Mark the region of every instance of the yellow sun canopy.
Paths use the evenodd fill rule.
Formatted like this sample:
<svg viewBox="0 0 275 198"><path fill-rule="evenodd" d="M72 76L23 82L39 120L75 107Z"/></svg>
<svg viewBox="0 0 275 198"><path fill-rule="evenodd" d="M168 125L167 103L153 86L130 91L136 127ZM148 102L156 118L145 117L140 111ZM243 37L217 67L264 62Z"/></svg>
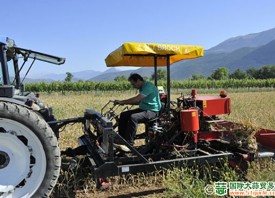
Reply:
<svg viewBox="0 0 275 198"><path fill-rule="evenodd" d="M109 54L105 60L107 66L110 67L123 66L127 66L148 67L155 66L155 57L157 57L157 66L167 66L167 56L170 56L170 64L183 60L188 59L192 59L204 56L204 51L203 47L199 46L187 45L165 44L145 43L127 42L111 53Z"/></svg>

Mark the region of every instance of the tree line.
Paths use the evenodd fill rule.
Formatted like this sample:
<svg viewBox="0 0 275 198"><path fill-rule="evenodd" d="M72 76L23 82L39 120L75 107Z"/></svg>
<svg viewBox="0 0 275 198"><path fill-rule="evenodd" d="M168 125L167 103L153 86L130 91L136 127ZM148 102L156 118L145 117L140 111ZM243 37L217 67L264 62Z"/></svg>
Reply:
<svg viewBox="0 0 275 198"><path fill-rule="evenodd" d="M128 81L98 82L89 81L67 82L55 81L57 82L45 83L47 82L33 83L26 83L25 87L26 91L35 92L52 92L81 91L121 91L130 90L133 88ZM206 79L202 80L171 80L171 89L203 89L222 88L220 89L233 88L275 88L275 78L271 79L239 79L217 80L210 80ZM159 80L157 85L166 87L166 80Z"/></svg>
<svg viewBox="0 0 275 198"><path fill-rule="evenodd" d="M202 89L219 88L275 88L275 65L268 65L258 69L254 67L250 68L245 71L238 69L231 73L230 73L226 67L220 67L213 71L213 73L208 77L202 75L196 74L192 75L191 79L183 80L171 80L171 88L178 89L185 89L202 88ZM80 80L77 82L72 82L73 75L67 71L67 75L64 82L58 81L53 82L49 83L44 82L36 83L27 83L25 87L26 87L26 91L37 92L54 92L77 91L121 91L133 89L127 80L129 78L123 75L115 77L114 82L102 82L84 81ZM166 70L162 69L157 70L158 81L158 85L166 87ZM144 77L145 79L153 82L154 74L152 74L150 78Z"/></svg>
<svg viewBox="0 0 275 198"><path fill-rule="evenodd" d="M253 67L248 69L245 71L244 71L240 69L236 69L234 72L230 73L227 67L220 67L213 71L213 72L208 78L202 75L196 75L198 74L193 75L191 79L193 80L204 79L222 80L233 79L270 79L275 78L275 65L267 65L260 68Z"/></svg>
<svg viewBox="0 0 275 198"><path fill-rule="evenodd" d="M213 73L208 77L205 76L201 74L193 74L191 78L191 80L207 80L205 79L212 80L218 80L239 79L268 79L275 78L275 65L267 65L260 68L258 68L254 67L250 68L245 71L238 69L231 73L229 72L228 68L224 67L220 67L213 71ZM162 69L158 69L157 72L157 76L158 80L166 80L166 70ZM118 76L113 80L117 82L122 81L127 81L127 77L123 75L119 76ZM145 77L145 79L155 80L154 79L156 74L152 73L151 78Z"/></svg>
<svg viewBox="0 0 275 198"><path fill-rule="evenodd" d="M201 74L193 74L191 78L191 80L217 80L238 79L266 79L275 78L275 65L267 65L260 68L252 67L244 71L240 69L236 69L234 72L230 73L227 67L220 67L213 71L213 73L208 77L205 76ZM160 80L166 80L167 76L166 70L162 69L158 69L157 72L157 79ZM121 75L114 78L115 83L116 82L127 81L128 77L124 76L126 75ZM63 80L66 82L71 82L73 78L73 74L69 73L71 72L66 72L66 78ZM144 78L146 80L154 80L155 76L154 72L149 79L146 75Z"/></svg>

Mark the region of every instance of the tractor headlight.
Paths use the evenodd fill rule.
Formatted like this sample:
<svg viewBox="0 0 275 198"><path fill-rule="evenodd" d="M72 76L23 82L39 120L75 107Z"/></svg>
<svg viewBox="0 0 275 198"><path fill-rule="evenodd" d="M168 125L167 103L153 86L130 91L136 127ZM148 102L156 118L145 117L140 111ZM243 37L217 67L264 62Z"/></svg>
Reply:
<svg viewBox="0 0 275 198"><path fill-rule="evenodd" d="M7 47L14 47L15 45L15 41L14 40L7 37L6 39L6 43Z"/></svg>
<svg viewBox="0 0 275 198"><path fill-rule="evenodd" d="M15 41L14 40L9 38L10 37L6 37L0 36L0 43L4 43L8 48L15 47Z"/></svg>

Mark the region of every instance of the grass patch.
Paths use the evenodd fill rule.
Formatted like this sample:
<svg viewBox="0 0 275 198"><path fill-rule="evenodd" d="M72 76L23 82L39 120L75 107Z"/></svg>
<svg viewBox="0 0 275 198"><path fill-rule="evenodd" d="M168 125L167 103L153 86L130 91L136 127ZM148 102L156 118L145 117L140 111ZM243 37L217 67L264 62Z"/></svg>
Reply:
<svg viewBox="0 0 275 198"><path fill-rule="evenodd" d="M214 184L214 182L221 181L225 182L234 181L238 181L243 180L243 175L238 173L234 170L230 168L226 160L220 160L218 163L210 165L211 164L206 164L202 166L196 166L189 168L178 168L176 167L171 170L168 170L166 175L163 178L163 184L166 189L164 193L164 197L199 197L201 198L208 197L204 189L207 184Z"/></svg>

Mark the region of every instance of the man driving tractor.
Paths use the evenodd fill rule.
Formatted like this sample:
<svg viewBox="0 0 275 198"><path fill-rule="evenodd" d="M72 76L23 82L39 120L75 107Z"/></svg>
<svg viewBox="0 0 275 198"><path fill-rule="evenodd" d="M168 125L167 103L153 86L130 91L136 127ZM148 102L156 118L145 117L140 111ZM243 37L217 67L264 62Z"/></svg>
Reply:
<svg viewBox="0 0 275 198"><path fill-rule="evenodd" d="M131 144L133 145L137 129L138 123L145 123L152 119L157 117L161 108L161 103L159 94L158 90L156 86L150 82L146 81L137 73L134 73L129 76L128 80L134 88L138 89L140 93L136 96L125 100L115 100L115 103L122 105L139 105L139 108L123 112L120 114L120 118L118 128L119 135Z"/></svg>

